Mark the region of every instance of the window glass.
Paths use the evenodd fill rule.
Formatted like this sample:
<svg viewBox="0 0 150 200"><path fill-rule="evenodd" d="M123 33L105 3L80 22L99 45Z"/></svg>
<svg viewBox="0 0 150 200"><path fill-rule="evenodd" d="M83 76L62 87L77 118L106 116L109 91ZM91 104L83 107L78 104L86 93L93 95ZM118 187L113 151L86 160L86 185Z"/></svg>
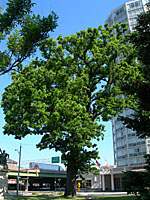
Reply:
<svg viewBox="0 0 150 200"><path fill-rule="evenodd" d="M129 16L130 17L139 15L141 12L144 12L143 8L139 8L141 9L138 9L131 11L128 12Z"/></svg>
<svg viewBox="0 0 150 200"><path fill-rule="evenodd" d="M141 0L139 1L133 2L129 4L127 4L127 8L128 10L132 9L136 7L138 7L142 5L142 1Z"/></svg>
<svg viewBox="0 0 150 200"><path fill-rule="evenodd" d="M130 21L132 23L136 22L137 18L131 18Z"/></svg>
<svg viewBox="0 0 150 200"><path fill-rule="evenodd" d="M122 166L127 165L127 160L125 159L123 160L121 160L117 162L118 164L118 166Z"/></svg>
<svg viewBox="0 0 150 200"><path fill-rule="evenodd" d="M114 16L116 16L121 15L124 11L125 13L125 7L124 6L120 8L114 12Z"/></svg>

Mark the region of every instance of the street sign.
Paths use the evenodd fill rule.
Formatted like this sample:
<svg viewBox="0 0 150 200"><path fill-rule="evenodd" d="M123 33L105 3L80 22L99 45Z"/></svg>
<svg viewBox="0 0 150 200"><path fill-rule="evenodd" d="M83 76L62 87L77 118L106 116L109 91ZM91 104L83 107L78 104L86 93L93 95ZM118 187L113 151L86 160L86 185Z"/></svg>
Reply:
<svg viewBox="0 0 150 200"><path fill-rule="evenodd" d="M60 157L59 156L57 157L52 157L52 163L59 163L60 161Z"/></svg>
<svg viewBox="0 0 150 200"><path fill-rule="evenodd" d="M61 156L61 163L67 163L67 160L65 160L64 161L63 156Z"/></svg>

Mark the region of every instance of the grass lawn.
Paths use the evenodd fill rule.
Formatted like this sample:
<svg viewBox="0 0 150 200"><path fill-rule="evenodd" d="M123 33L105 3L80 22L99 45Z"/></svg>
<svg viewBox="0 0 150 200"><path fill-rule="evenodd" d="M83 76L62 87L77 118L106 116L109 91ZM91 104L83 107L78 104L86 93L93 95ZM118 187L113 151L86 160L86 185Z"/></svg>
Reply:
<svg viewBox="0 0 150 200"><path fill-rule="evenodd" d="M13 199L18 200L53 200L51 199L55 200L53 199L60 200L86 200L86 198L84 197L75 197L71 198L67 197L69 198L59 197L54 197L48 196L50 197L46 196L47 197L43 196L36 196L24 197L20 196L22 197L16 197ZM105 197L101 196L96 196L98 197L93 197L94 200L136 200L136 197L132 196L109 196Z"/></svg>

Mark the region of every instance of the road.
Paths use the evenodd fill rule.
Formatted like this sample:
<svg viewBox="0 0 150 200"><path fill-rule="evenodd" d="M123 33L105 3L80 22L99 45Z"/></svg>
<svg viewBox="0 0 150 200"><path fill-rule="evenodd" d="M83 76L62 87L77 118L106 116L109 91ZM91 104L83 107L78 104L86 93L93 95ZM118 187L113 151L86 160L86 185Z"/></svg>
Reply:
<svg viewBox="0 0 150 200"><path fill-rule="evenodd" d="M90 197L95 196L120 196L127 195L127 192L77 192L77 196L92 196Z"/></svg>
<svg viewBox="0 0 150 200"><path fill-rule="evenodd" d="M87 197L98 196L120 196L127 195L127 192L77 192L77 196L83 196ZM55 193L54 191L32 191L26 192L22 191L18 193L20 197L21 196L32 196L32 193L52 193L56 194ZM9 195L14 196L16 195L16 191L8 191Z"/></svg>

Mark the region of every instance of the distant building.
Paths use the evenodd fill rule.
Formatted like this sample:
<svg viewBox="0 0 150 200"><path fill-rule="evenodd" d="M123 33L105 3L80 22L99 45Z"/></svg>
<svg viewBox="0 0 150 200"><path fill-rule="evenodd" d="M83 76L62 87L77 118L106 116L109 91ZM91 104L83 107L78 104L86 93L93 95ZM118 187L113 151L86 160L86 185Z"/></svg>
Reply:
<svg viewBox="0 0 150 200"><path fill-rule="evenodd" d="M17 170L18 169L17 162L13 160L8 158L7 161L8 170Z"/></svg>
<svg viewBox="0 0 150 200"><path fill-rule="evenodd" d="M138 15L142 12L146 12L146 8L145 4L149 2L149 0L133 0L125 3L117 8L113 10L112 11L109 16L106 20L106 22L108 22L110 27L114 24L123 22L127 22L130 31L133 31L136 24L137 15Z"/></svg>
<svg viewBox="0 0 150 200"><path fill-rule="evenodd" d="M121 167L128 166L128 167L135 166L143 166L145 163L144 155L148 153L150 153L150 139L144 140L146 139L140 139L136 136L136 132L130 129L127 129L122 123L122 122L117 120L118 114L112 121L113 146L114 150L114 163L117 167ZM133 0L125 3L120 6L112 11L109 16L106 20L106 22L108 22L110 27L114 24L123 22L127 22L129 29L129 31L133 31L137 23L136 20L138 15L142 12L146 12L146 8L145 4L149 2L150 2L150 0ZM128 109L124 109L123 113L119 115L126 116L130 116L133 112L132 110Z"/></svg>

